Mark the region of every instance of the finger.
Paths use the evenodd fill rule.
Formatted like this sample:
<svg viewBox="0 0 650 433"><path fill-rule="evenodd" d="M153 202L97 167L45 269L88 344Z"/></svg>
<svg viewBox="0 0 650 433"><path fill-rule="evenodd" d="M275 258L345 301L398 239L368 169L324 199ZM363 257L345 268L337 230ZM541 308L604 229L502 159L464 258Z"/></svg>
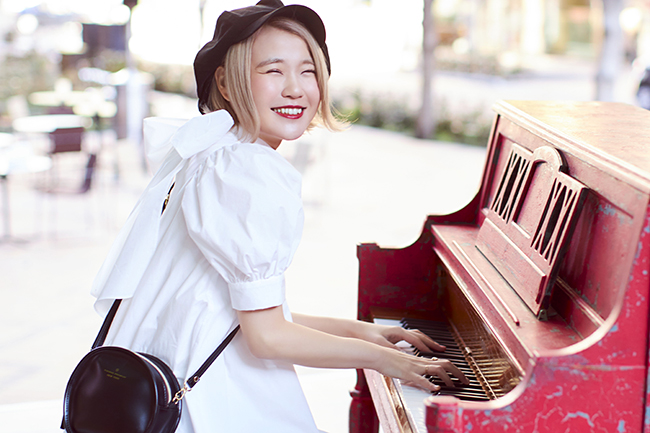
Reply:
<svg viewBox="0 0 650 433"><path fill-rule="evenodd" d="M446 349L445 346L436 342L418 329L408 330L397 326L389 328L387 333L385 334L385 338L392 343L396 343L400 341L405 341L424 353L430 353L434 351L442 352Z"/></svg>
<svg viewBox="0 0 650 433"><path fill-rule="evenodd" d="M457 368L454 364L447 360L444 361L447 361L443 365L444 369L449 372L459 379L463 384L467 385L470 383L468 378L463 374L461 370Z"/></svg>
<svg viewBox="0 0 650 433"><path fill-rule="evenodd" d="M451 387L455 387L450 377L445 369L442 365L438 364L434 364L428 368L429 375L437 377L444 382L446 386Z"/></svg>
<svg viewBox="0 0 650 433"><path fill-rule="evenodd" d="M427 391L435 393L439 391L440 387L434 384L425 378L423 382L419 380L412 381L414 380L403 380L401 385L406 385Z"/></svg>
<svg viewBox="0 0 650 433"><path fill-rule="evenodd" d="M415 332L421 339L429 348L439 352L445 351L446 347L443 345L435 341L431 338L419 330L415 330Z"/></svg>
<svg viewBox="0 0 650 433"><path fill-rule="evenodd" d="M451 361L447 360L439 360L436 358L432 358L433 361L437 361L437 365L441 367L445 372L445 377L440 376L439 377L446 382L445 378L446 377L449 378L449 373L458 378L463 384L468 385L470 382L468 378L463 374L461 370L456 367Z"/></svg>
<svg viewBox="0 0 650 433"><path fill-rule="evenodd" d="M436 342L417 329L412 331L407 331L404 336L404 340L411 344L415 347L422 352L426 353L430 353L433 351L443 352L447 347Z"/></svg>
<svg viewBox="0 0 650 433"><path fill-rule="evenodd" d="M425 368L425 373L416 377L418 378L413 380L413 382L417 386L421 388L432 392L436 392L440 390L440 386L437 385L427 378L429 373Z"/></svg>

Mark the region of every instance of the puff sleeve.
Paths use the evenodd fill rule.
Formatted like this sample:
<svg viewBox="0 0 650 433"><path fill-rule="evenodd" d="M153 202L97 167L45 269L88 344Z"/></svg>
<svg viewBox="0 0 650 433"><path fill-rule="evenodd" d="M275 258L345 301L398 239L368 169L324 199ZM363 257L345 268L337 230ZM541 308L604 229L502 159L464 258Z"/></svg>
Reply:
<svg viewBox="0 0 650 433"><path fill-rule="evenodd" d="M238 143L218 150L210 156L204 165L188 183L184 191L181 205L190 237L207 260L228 283L233 308L237 310L257 310L281 305L285 300L284 273L290 264L301 237L304 218L300 194L301 182L300 174L277 152L264 144L250 143Z"/></svg>

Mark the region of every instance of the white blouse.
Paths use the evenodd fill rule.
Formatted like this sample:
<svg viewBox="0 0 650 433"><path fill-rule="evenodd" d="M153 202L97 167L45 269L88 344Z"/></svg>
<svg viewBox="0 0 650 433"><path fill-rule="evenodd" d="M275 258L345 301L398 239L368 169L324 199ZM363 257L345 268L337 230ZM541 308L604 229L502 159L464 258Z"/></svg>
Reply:
<svg viewBox="0 0 650 433"><path fill-rule="evenodd" d="M105 344L121 346L155 355L170 365L181 383L194 373L237 323L236 310L256 310L282 305L286 318L292 320L285 298L284 273L291 261L300 240L303 224L300 175L282 156L263 142L241 142L231 130L233 122L227 112L221 111L194 118L185 123L176 120L151 118L145 121L145 141L155 160L166 154L159 169L125 224L96 279L92 292L97 298L96 309L104 315L115 298L123 298ZM249 432L318 432L291 363L279 361L261 360L251 354L240 332L185 398L179 433ZM175 181L169 203L161 217L162 202Z"/></svg>

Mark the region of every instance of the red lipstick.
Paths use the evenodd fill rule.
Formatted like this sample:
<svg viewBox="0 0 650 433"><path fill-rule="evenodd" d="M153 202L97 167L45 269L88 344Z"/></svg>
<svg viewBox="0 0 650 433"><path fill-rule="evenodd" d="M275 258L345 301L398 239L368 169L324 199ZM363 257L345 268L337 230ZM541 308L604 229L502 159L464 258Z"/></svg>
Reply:
<svg viewBox="0 0 650 433"><path fill-rule="evenodd" d="M281 107L272 108L272 111L285 118L290 119L297 119L301 118L306 108L299 106L283 106Z"/></svg>

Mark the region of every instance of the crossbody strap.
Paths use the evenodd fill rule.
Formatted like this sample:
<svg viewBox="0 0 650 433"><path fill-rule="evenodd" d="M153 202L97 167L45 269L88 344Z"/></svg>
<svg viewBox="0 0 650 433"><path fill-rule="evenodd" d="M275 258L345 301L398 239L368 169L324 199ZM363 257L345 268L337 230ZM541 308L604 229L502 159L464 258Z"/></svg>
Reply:
<svg viewBox="0 0 650 433"><path fill-rule="evenodd" d="M237 325L222 342L191 377L185 381L184 386L176 394L173 399L173 403L178 403L184 396L186 392L190 391L195 384L199 381L201 377L231 341L241 327ZM92 349L103 345L113 320L122 301L121 299L116 299L112 305L103 322L99 332L93 344ZM166 210L175 182L171 186L162 207L161 214Z"/></svg>
<svg viewBox="0 0 650 433"><path fill-rule="evenodd" d="M105 317L99 332L93 344L91 349L95 349L95 348L103 345L109 330L118 308L122 300L117 298L112 305L109 311Z"/></svg>
<svg viewBox="0 0 650 433"><path fill-rule="evenodd" d="M189 379L185 381L183 388L176 394L173 400L176 403L182 399L186 392L190 391L194 385L199 382L200 378L232 340L240 328L238 324L228 335L215 350ZM104 320L99 332L93 344L92 349L96 348L103 345L113 320L120 305L122 300L116 298Z"/></svg>

